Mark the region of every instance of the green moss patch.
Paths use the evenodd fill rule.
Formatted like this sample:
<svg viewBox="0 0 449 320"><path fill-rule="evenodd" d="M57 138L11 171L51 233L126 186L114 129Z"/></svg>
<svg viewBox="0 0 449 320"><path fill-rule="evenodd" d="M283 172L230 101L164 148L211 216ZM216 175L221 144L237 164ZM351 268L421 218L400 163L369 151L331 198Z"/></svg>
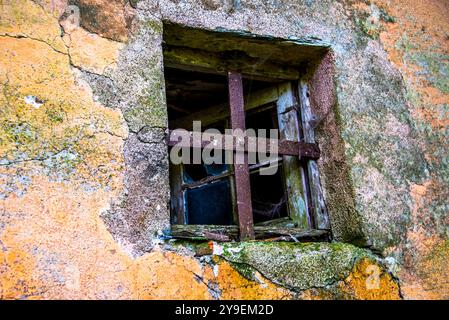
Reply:
<svg viewBox="0 0 449 320"><path fill-rule="evenodd" d="M257 270L264 276L277 284L295 291L328 286L347 277L352 269L355 262L362 258L374 258L368 251L348 244L336 243L280 243L258 242L246 242L244 243L227 243L223 245L222 257L228 261L245 277L251 279L253 274Z"/></svg>

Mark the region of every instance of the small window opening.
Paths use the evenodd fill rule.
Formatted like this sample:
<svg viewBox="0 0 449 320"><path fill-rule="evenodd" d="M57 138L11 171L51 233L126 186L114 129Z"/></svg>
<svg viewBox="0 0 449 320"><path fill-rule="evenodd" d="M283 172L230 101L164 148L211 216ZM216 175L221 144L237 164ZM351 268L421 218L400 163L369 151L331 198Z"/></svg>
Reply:
<svg viewBox="0 0 449 320"><path fill-rule="evenodd" d="M171 210L172 236L181 238L208 239L224 241L254 239L271 239L275 241L291 241L328 239L328 227L320 228L315 212L327 214L322 202L318 203L319 182L314 162L319 156L319 150L313 139L306 122L311 110L302 109L307 95L301 96L300 73L300 64L292 67L255 57L233 47L239 41L227 43L233 50L215 52L219 45L209 47L207 51L199 47L193 34L186 36L185 31L169 28L165 32L164 67L169 124L169 131L184 129L192 137L195 121L201 121L201 130L214 129L223 134L228 129L277 130L279 134L279 149L275 159L262 159L249 163L250 151L246 140L244 163L226 162L226 154L232 153L236 159L237 149L221 149L219 163L207 163L203 158L195 162L191 151L189 163L170 163ZM192 143L183 149L201 150L205 146ZM277 170L272 174L263 176L262 171L274 166ZM205 35L198 31L201 37L213 37L204 42L205 47L214 39L212 34ZM170 136L168 141L170 149L175 146ZM194 42L181 42L182 37Z"/></svg>

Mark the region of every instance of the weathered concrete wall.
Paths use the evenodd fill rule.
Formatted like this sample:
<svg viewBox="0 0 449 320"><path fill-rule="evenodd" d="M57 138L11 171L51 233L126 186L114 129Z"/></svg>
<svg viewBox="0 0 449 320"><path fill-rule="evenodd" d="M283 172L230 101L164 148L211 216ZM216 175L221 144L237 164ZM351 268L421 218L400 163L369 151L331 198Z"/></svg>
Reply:
<svg viewBox="0 0 449 320"><path fill-rule="evenodd" d="M0 148L0 298L186 298L190 299L243 298L325 298L448 298L449 224L448 212L449 168L448 148L449 102L449 7L446 1L284 1L84 0L68 1L81 9L81 27L74 25L70 14L64 13L67 0L4 1L0 2L0 79L2 86ZM335 101L326 107L333 109L318 128L320 141L332 143L320 162L335 239L370 248L365 250L349 244L278 244L256 243L226 245L160 241L157 234L168 226L168 161L163 136L167 125L161 48L163 19L196 27L236 29L282 37L316 37L333 45ZM320 94L311 96L317 114L328 114ZM320 84L312 81L312 91L321 92Z"/></svg>

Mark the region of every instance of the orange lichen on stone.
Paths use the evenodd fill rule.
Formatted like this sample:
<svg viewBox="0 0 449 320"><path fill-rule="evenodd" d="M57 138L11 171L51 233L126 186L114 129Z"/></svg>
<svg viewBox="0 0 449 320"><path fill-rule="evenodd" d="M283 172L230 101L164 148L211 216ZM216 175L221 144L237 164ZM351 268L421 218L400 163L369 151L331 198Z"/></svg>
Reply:
<svg viewBox="0 0 449 320"><path fill-rule="evenodd" d="M413 259L413 265L408 268L404 268L398 273L402 284L401 289L405 298L412 299L449 299L449 241L433 239L430 241L423 234L414 235L423 239L426 243L426 248L427 254L418 254L413 257L408 257L409 260ZM410 266L410 261L407 262Z"/></svg>
<svg viewBox="0 0 449 320"><path fill-rule="evenodd" d="M430 104L436 105L443 104L449 104L449 93L441 91L426 79L426 72L422 72L422 66L412 59L413 55L449 55L448 33L443 31L449 30L449 21L447 17L449 13L449 3L445 1L432 0L423 2L418 0L390 1L378 0L374 2L382 7L395 17L398 23L388 23L384 25L385 30L380 35L380 40L387 52L391 61L399 68L409 86L419 94L419 100L415 102L416 110L412 110L413 114L427 121L436 129L443 129L449 125L449 118L445 117L441 118L426 107Z"/></svg>
<svg viewBox="0 0 449 320"><path fill-rule="evenodd" d="M68 55L55 51L45 43L30 39L0 38L0 49L2 57L0 61L0 79L4 89L0 101L4 107L0 118L4 124L0 131L1 138L0 149L2 157L12 160L19 154L28 161L32 159L42 160L69 152L71 159L66 164L80 165L86 172L86 177L91 177L90 169L96 164L105 163L109 159L114 159L114 167L120 171L121 165L123 140L128 135L121 112L104 107L92 100L92 92L85 86L79 85L82 81L76 78L70 67ZM95 161L90 164L82 159L89 158ZM33 99L40 102L34 104Z"/></svg>
<svg viewBox="0 0 449 320"><path fill-rule="evenodd" d="M29 253L21 250L16 250L8 251L4 243L0 242L0 300L9 299L33 299L38 298L41 293L43 284L38 279L34 278L33 272L31 272L36 266L34 259Z"/></svg>
<svg viewBox="0 0 449 320"><path fill-rule="evenodd" d="M449 2L436 0L423 1L415 0L376 0L372 1L395 18L395 23L384 23L379 39L387 52L389 59L401 72L407 85L410 103L409 108L414 121L421 127L425 128L421 132L440 136L439 141L421 141L426 161L433 166L438 166L445 160L442 151L447 143L445 139L449 125L447 110L449 103L449 81L443 70L448 70L449 42ZM421 183L412 185L410 192L413 202L410 227L407 233L407 242L395 249L404 253L404 264L399 273L403 295L408 299L428 299L447 298L447 280L448 268L447 253L438 255L440 258L434 261L428 258L432 252L439 251L445 242L444 237L436 233L435 228L436 214L442 215L433 211L432 204L447 201L447 187L438 176L433 176ZM447 211L446 215L438 218L440 226L449 223ZM435 173L441 176L445 172L438 172L435 168ZM429 266L435 263L435 269ZM438 260L443 257L444 263Z"/></svg>
<svg viewBox="0 0 449 320"><path fill-rule="evenodd" d="M208 290L207 282L203 279L203 268L197 261L190 257L186 257L172 252L163 252L157 249L156 251L138 258L133 264L130 276L134 275L135 298L142 299L184 299L188 300L203 299L210 299L212 298Z"/></svg>
<svg viewBox="0 0 449 320"><path fill-rule="evenodd" d="M158 250L135 259L126 254L126 243L121 247L114 241L102 222L99 213L108 206L108 200L114 193L101 190L89 193L84 192L82 185L52 182L36 177L33 181L33 186L21 197L12 196L2 204L4 211L8 213L7 224L0 236L2 269L0 276L0 286L3 298L14 299L31 296L49 299L63 299L86 298L90 299L133 298L147 299L166 298L174 299L197 298L210 298L206 286L195 278L194 273L201 274L201 266L193 258L180 256L174 253L163 253Z"/></svg>
<svg viewBox="0 0 449 320"><path fill-rule="evenodd" d="M397 282L392 277L382 266L368 258L363 258L356 263L351 272L343 281L339 281L327 288L317 288L304 291L301 295L302 299L318 300L345 299L370 300L397 300L401 299L399 287Z"/></svg>
<svg viewBox="0 0 449 320"><path fill-rule="evenodd" d="M45 10L36 3L28 0L3 0L0 6L0 37L6 35L16 37L26 37L38 40L46 43L54 49L62 52L66 52L66 48L60 36L60 27L58 22L52 14L51 12Z"/></svg>
<svg viewBox="0 0 449 320"><path fill-rule="evenodd" d="M44 178L36 177L25 195L18 197L12 195L2 206L7 215L7 225L0 234L2 270L0 277L1 298L10 299L29 297L51 299L118 299L205 299L218 298L277 298L288 297L286 289L278 288L265 279L262 283L252 282L242 277L226 263L220 263L218 274L214 275L213 266L204 266L192 257L170 252L165 252L156 247L154 251L134 259L126 253L126 244L117 244L105 227L99 215L108 205L108 201L116 192L99 190L87 194L78 183L51 182ZM210 290L216 290L213 296Z"/></svg>
<svg viewBox="0 0 449 320"><path fill-rule="evenodd" d="M411 186L411 193L413 201L412 220L413 224L417 226L414 229L408 230L407 237L413 246L415 253L413 254L420 256L425 256L441 241L438 236L431 236L427 235L425 230L421 227L419 227L419 222L426 218L425 212L426 206L426 199L429 195L432 183L430 180L421 185L416 184ZM410 260L410 264L412 265L415 263Z"/></svg>
<svg viewBox="0 0 449 320"><path fill-rule="evenodd" d="M206 269L206 280L216 284L219 291L221 299L247 299L252 300L269 299L291 299L293 295L290 291L274 284L259 273L257 271L254 275L255 280L248 280L235 270L227 261L219 260L214 268L210 268Z"/></svg>
<svg viewBox="0 0 449 320"><path fill-rule="evenodd" d="M390 274L386 273L382 267L369 259L361 259L354 267L351 273L340 285L342 291L350 293L354 296L355 299L370 300L395 300L400 299L398 284L393 280Z"/></svg>
<svg viewBox="0 0 449 320"><path fill-rule="evenodd" d="M109 40L88 32L82 28L77 28L72 31L65 34L63 40L67 44L72 64L87 71L98 74L104 74L107 69L114 69L119 51L123 47L122 43Z"/></svg>

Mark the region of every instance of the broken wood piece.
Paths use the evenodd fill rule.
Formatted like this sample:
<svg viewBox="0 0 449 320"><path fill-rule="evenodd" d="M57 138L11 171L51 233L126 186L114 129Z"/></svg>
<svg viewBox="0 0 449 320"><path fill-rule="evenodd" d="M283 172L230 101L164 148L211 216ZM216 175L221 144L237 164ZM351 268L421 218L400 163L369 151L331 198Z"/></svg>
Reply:
<svg viewBox="0 0 449 320"><path fill-rule="evenodd" d="M184 184L180 187L184 190L185 189L190 189L203 186L206 184L231 176L235 172L231 171L230 171L220 174L211 176L207 176L207 177L202 179L198 181L195 181L191 183Z"/></svg>

